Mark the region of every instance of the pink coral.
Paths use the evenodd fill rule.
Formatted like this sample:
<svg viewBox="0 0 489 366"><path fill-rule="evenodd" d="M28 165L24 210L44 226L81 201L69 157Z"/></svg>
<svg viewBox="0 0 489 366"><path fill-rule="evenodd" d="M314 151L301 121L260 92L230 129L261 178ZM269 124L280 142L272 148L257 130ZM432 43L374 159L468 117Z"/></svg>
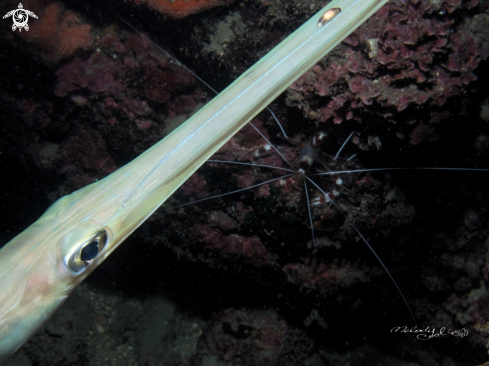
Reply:
<svg viewBox="0 0 489 366"><path fill-rule="evenodd" d="M272 264L275 258L268 251L258 236L245 237L237 234L224 235L220 229L211 227L206 224L201 224L195 223L192 228L194 232L204 243L208 244L208 248L216 251L224 257L242 258L244 261L258 266ZM216 220L211 214L210 221L212 222ZM230 226L228 222L224 227ZM224 225L222 222L220 226Z"/></svg>
<svg viewBox="0 0 489 366"><path fill-rule="evenodd" d="M328 265L321 263L317 268L313 265L302 263L290 263L284 266L282 270L286 273L290 282L316 289L324 293L330 292L338 289L342 287L348 287L360 281L365 283L366 279L365 271L350 264L341 264L335 263ZM304 262L309 262L306 258ZM374 271L378 274L380 272Z"/></svg>
<svg viewBox="0 0 489 366"><path fill-rule="evenodd" d="M121 83L115 80L113 74L117 66L114 61L108 58L104 58L103 61L92 57L89 61L84 61L79 58L74 59L59 69L56 74L59 76L59 81L53 93L60 97L66 96L70 92L82 88L86 88L91 91L98 93L105 92L112 95L119 95L125 88Z"/></svg>
<svg viewBox="0 0 489 366"><path fill-rule="evenodd" d="M332 120L336 124L353 119L361 122L360 115L367 111L371 111L373 105L382 107L375 109L375 113L390 119L394 110L399 111L407 110L411 106L433 105L442 107L449 98L459 94L461 90L466 90L469 83L477 79L474 72L482 58L488 57L487 37L479 30L489 28L489 18L482 13L472 19L468 18L464 27L457 27L452 15L440 17L435 14L443 10L443 6L449 14L462 7L471 8L477 6L477 1L462 4L461 1L448 1L438 4L426 0L412 1L397 1L390 2L365 24L345 40L338 52L325 58L321 65L317 65L293 84L289 90L288 101L290 105L295 105L302 109L307 117L323 122ZM407 134L411 128L402 125L397 132Z"/></svg>
<svg viewBox="0 0 489 366"><path fill-rule="evenodd" d="M208 196L209 194L206 189L206 182L202 174L195 173L190 176L190 178L181 186L180 191L187 196L194 193L196 198L202 198Z"/></svg>
<svg viewBox="0 0 489 366"><path fill-rule="evenodd" d="M169 58L153 47L149 47L145 42L141 42L141 36L137 34L128 36L127 41L123 43L113 36L109 30L107 35L103 38L101 43L105 46L104 52L96 52L87 60L76 57L56 71L58 78L58 83L54 91L55 95L62 97L72 91L84 88L96 93L103 93L107 95L118 96L126 89L126 84L130 81L141 97L159 103L166 103L170 98L170 92L180 91L195 84L195 79L192 74L177 66L168 62ZM137 115L149 114L135 111L131 107L126 109ZM120 53L128 55L125 57L117 57ZM144 77L139 77L139 73L143 73ZM137 79L134 74L138 74Z"/></svg>
<svg viewBox="0 0 489 366"><path fill-rule="evenodd" d="M77 126L77 135L68 139L63 145L61 149L61 153L64 161L64 168L66 172L76 173L75 184L80 188L87 184L92 183L94 178L110 174L118 168L112 158L107 151L105 143L98 132L91 129L85 126ZM88 173L83 174L79 174L84 171Z"/></svg>
<svg viewBox="0 0 489 366"><path fill-rule="evenodd" d="M222 231L227 231L238 228L238 223L229 216L223 212L221 211L213 211L211 212L210 212L208 217L210 225L219 227Z"/></svg>
<svg viewBox="0 0 489 366"><path fill-rule="evenodd" d="M62 60L70 57L78 51L86 51L91 49L93 45L93 39L90 32L91 26L81 21L77 15L73 12L64 10L62 4L55 2L48 2L45 7L41 1L35 0L26 0L24 4L26 8L31 10L38 15L39 19L31 22L29 31L19 33L19 37L34 44L41 49L41 56L47 63L56 63Z"/></svg>
<svg viewBox="0 0 489 366"><path fill-rule="evenodd" d="M197 13L216 6L231 4L235 0L165 0L147 0L146 3L149 7L159 12L170 16L177 19L185 17L188 15Z"/></svg>

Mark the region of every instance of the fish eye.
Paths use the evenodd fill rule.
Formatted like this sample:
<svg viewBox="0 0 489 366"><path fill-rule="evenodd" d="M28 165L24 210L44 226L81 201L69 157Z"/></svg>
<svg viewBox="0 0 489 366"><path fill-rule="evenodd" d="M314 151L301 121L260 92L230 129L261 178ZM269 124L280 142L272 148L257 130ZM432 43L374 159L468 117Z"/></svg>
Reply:
<svg viewBox="0 0 489 366"><path fill-rule="evenodd" d="M99 242L97 241L93 241L84 246L80 252L80 258L83 262L88 263L90 263L97 255L99 251Z"/></svg>
<svg viewBox="0 0 489 366"><path fill-rule="evenodd" d="M107 242L107 233L104 231L102 231L97 233L88 240L86 241L80 246L71 254L66 262L67 266L73 274L77 275L83 272L90 264L99 254L104 248Z"/></svg>
<svg viewBox="0 0 489 366"><path fill-rule="evenodd" d="M341 12L341 9L337 7L336 8L332 8L325 12L318 21L317 24L318 27L321 27L330 21L338 14Z"/></svg>

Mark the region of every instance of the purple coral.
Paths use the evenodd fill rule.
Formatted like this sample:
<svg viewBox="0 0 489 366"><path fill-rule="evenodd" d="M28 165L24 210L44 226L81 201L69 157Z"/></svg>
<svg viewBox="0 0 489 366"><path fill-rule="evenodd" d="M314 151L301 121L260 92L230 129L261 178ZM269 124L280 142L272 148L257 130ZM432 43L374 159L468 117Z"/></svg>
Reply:
<svg viewBox="0 0 489 366"><path fill-rule="evenodd" d="M287 275L290 282L311 288L315 288L323 293L327 293L345 287L349 287L358 282L367 282L366 270L358 268L359 267L348 263L333 263L329 265L322 263L317 267L314 263L311 265L309 260L304 259L304 263L287 263L282 269ZM374 271L370 270L371 275L375 273L379 274L379 271Z"/></svg>
<svg viewBox="0 0 489 366"><path fill-rule="evenodd" d="M110 95L118 95L126 88L119 82L114 79L114 73L118 67L114 61L107 57L105 57L101 60L96 57L92 57L89 61L84 61L80 58L76 58L60 68L56 73L59 77L58 84L54 90L54 94L60 97L66 96L69 92L85 88L93 92L99 93L104 92Z"/></svg>
<svg viewBox="0 0 489 366"><path fill-rule="evenodd" d="M249 237L231 233L226 235L226 231L239 227L229 217L225 217L225 213L217 215L211 212L208 219L210 224L196 223L192 226L191 231L195 233L196 237L201 241L207 245L207 249L217 252L224 258L232 258L236 259L240 258L246 262L257 266L268 265L273 265L275 258L267 249L259 237L254 235Z"/></svg>
<svg viewBox="0 0 489 366"><path fill-rule="evenodd" d="M489 47L485 41L487 37L480 30L489 28L489 16L482 14L465 20L465 27L457 26L452 14L458 9L471 9L478 5L477 0L464 3L457 1L434 2L425 0L399 0L390 2L381 9L358 30L348 37L337 51L323 60L321 65L317 65L293 84L288 93L288 103L302 109L307 117L323 122L332 121L336 124L353 119L361 123L362 113L373 110L373 105L382 107L375 109L375 113L392 121L393 111L402 111L411 106L433 105L439 107L444 106L448 99L467 89L468 84L477 79L474 72L481 60L488 57ZM400 125L398 132L407 135L412 127Z"/></svg>

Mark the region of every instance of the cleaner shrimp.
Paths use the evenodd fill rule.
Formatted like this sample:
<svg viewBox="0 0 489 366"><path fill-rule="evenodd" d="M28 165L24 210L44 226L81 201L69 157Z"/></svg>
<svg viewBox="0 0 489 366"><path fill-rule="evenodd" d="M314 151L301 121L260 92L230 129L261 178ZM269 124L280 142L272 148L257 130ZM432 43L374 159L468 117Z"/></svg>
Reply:
<svg viewBox="0 0 489 366"><path fill-rule="evenodd" d="M183 197L178 195L165 206L178 206L160 213L167 219L172 219L177 230L166 236L163 242L181 244L169 246L183 255L190 255L211 266L238 267L249 277L265 276L278 288L276 301L266 297L286 314L309 325L316 320L316 327L338 330L345 343L351 338L348 332L339 331L345 323L352 327L362 324L362 334L378 340L384 338L377 330L394 323L411 324L413 321L395 287L404 295L418 323L422 325L433 320L435 316L454 317L449 322L452 327L463 324L461 314L467 303L463 296L451 295L451 289L471 283L477 290L485 259L483 242L487 236L487 212L484 205L488 197L484 190L487 172L452 168L437 170L434 165L447 166L446 160L431 160L433 169L415 169L422 166L416 160L426 151L423 147L411 161L384 163L387 168L364 168L374 154L361 152L359 146L367 143L364 133L354 133L350 140L344 132L332 145L327 138L312 151L308 150L315 136L323 136L322 131L306 139L306 143L273 138L275 149L256 132L255 128L247 126L220 151L182 188ZM306 168L307 174L298 173L302 161L316 154L318 161ZM474 317L483 312L483 303L477 303L468 313ZM268 139L267 131L259 121L254 121L255 126ZM469 162L466 155L457 158L457 165ZM436 294L428 310L426 297ZM278 157L280 152L291 164L292 168ZM301 295L294 294L290 284L297 286ZM469 159L475 164L481 164L477 156ZM194 197L196 202L186 205L189 196ZM249 288L239 280L239 288ZM450 152L444 149L439 157ZM372 255L366 244L377 254ZM336 135L329 131L324 135ZM475 301L483 301L483 295Z"/></svg>

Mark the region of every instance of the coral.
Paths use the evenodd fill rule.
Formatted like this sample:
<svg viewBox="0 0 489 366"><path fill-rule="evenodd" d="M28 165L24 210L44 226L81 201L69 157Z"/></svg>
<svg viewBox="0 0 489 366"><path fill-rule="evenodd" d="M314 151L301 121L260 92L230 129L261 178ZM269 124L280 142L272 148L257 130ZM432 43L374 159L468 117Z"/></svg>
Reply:
<svg viewBox="0 0 489 366"><path fill-rule="evenodd" d="M117 167L111 156L108 154L104 139L100 135L97 131L94 131L84 126L77 126L75 135L67 140L63 145L61 149L61 153L64 157L63 162L65 172L69 172L77 178L77 185L83 186L93 182L93 177L101 175L95 175L98 171L102 171L103 176L110 174L117 169Z"/></svg>
<svg viewBox="0 0 489 366"><path fill-rule="evenodd" d="M473 326L483 324L488 322L489 316L488 306L489 304L489 294L484 283L480 282L479 288L473 288L470 293L463 295L452 294L445 300L444 305L445 310L452 315L457 322L463 326ZM488 338L486 334L485 337L481 337L476 341L482 341L485 343L484 338Z"/></svg>
<svg viewBox="0 0 489 366"><path fill-rule="evenodd" d="M428 127L421 122L415 128L412 132L411 134L411 138L410 143L415 145L420 143L421 142L426 139L429 139L433 134L433 129L429 127Z"/></svg>
<svg viewBox="0 0 489 366"><path fill-rule="evenodd" d="M53 93L60 97L64 97L70 92L84 88L97 93L106 92L106 94L117 95L124 91L125 87L119 82L114 80L113 74L116 70L118 66L112 59L105 57L103 59L91 57L88 61L84 61L79 58L74 59L60 68L55 74L59 76L57 85Z"/></svg>
<svg viewBox="0 0 489 366"><path fill-rule="evenodd" d="M57 63L72 56L79 51L87 51L92 49L93 43L93 39L90 32L91 26L81 21L75 13L69 10L65 10L61 4L56 2L48 2L44 8L42 2L37 0L28 0L23 4L26 8L31 10L38 15L39 19L31 22L29 31L19 33L18 36L24 40L33 43L36 47L41 49L41 58L47 63Z"/></svg>
<svg viewBox="0 0 489 366"><path fill-rule="evenodd" d="M197 89L195 93L190 93L183 95L178 95L175 99L168 102L168 114L167 121L165 124L167 128L167 132L170 132L177 126L202 107L207 99L207 94L199 89Z"/></svg>
<svg viewBox="0 0 489 366"><path fill-rule="evenodd" d="M488 58L487 31L489 24L489 16L482 14L464 20L464 25L456 25L456 19L452 14L459 8L474 8L478 2L474 1L462 4L461 1L435 2L424 0L398 1L387 4L373 17L345 40L341 46L293 84L288 92L288 103L302 109L306 117L322 122L331 121L337 124L353 119L361 123L363 113L371 111L395 123L402 120L392 118L394 112L401 112L412 106L432 105L438 107L444 106L449 98L457 95L476 79L474 72L481 60ZM407 136L413 129L409 124L396 127L397 132ZM437 13L443 10L448 13L440 17ZM411 143L419 143L419 138L413 138ZM420 125L413 128L428 130Z"/></svg>
<svg viewBox="0 0 489 366"><path fill-rule="evenodd" d="M122 111L126 114L129 119L133 120L137 116L146 116L151 115L154 111L148 104L145 100L142 100L138 98L130 97L126 97L121 100L121 105L116 107L120 107Z"/></svg>
<svg viewBox="0 0 489 366"><path fill-rule="evenodd" d="M161 86L166 84L165 78L165 74L157 69L156 73L152 73L147 69L145 77L147 79L151 79L151 82L145 85L145 87L140 89L140 95L141 95L153 101L160 103L165 103L170 99L170 94L168 90L161 88Z"/></svg>
<svg viewBox="0 0 489 366"><path fill-rule="evenodd" d="M366 270L359 268L348 263L335 263L328 265L322 263L317 267L306 264L309 260L305 260L306 263L290 263L281 268L287 275L290 282L311 288L315 288L324 293L328 293L343 287L350 287L359 281L366 282L367 278L365 274ZM377 276L380 274L378 270L369 270L371 277L375 272Z"/></svg>
<svg viewBox="0 0 489 366"><path fill-rule="evenodd" d="M143 63L145 69L144 82L140 83L137 89L141 96L159 103L166 103L170 97L170 92L173 92L181 90L196 83L195 77L189 73L182 73L180 67L174 64L169 65L162 64L158 65L151 61ZM165 67L165 73L157 68L160 67Z"/></svg>
<svg viewBox="0 0 489 366"><path fill-rule="evenodd" d="M229 309L217 314L199 341L200 355L203 359L203 364L214 356L223 361L238 365L254 366L269 365L294 365L301 364L308 357L312 350L313 342L304 332L289 325L273 311L250 311Z"/></svg>
<svg viewBox="0 0 489 366"><path fill-rule="evenodd" d="M237 222L223 212L221 211L213 211L209 213L209 223L211 226L215 226L222 230L223 231L229 231L233 229L236 229L238 226Z"/></svg>
<svg viewBox="0 0 489 366"><path fill-rule="evenodd" d="M196 198L202 198L208 196L209 194L206 189L206 182L202 174L195 173L181 186L180 190L187 196L194 194Z"/></svg>
<svg viewBox="0 0 489 366"><path fill-rule="evenodd" d="M223 217L225 214L221 213L217 216L216 212L211 212L208 217L209 224L205 224L195 223L191 229L195 234L203 243L207 244L207 248L217 252L223 257L240 258L246 262L258 266L274 264L274 256L266 249L259 237L255 236L247 237L235 234L224 235L224 232L237 227L228 216L224 221ZM220 222L215 221L220 217ZM219 228L215 228L216 224Z"/></svg>
<svg viewBox="0 0 489 366"><path fill-rule="evenodd" d="M195 84L195 79L193 75L178 66L169 63L169 58L161 52L154 51L154 47L149 47L145 42L141 42L141 35L129 35L127 41L123 43L112 35L109 29L107 34L101 41L101 45L105 46L104 51L95 52L86 60L75 58L60 68L56 73L59 77L54 93L61 97L66 96L69 92L85 88L96 93L103 93L107 95L117 96L125 90L128 83L132 83L140 97L159 103L166 103L170 98L171 92L178 92ZM137 115L145 115L149 112L134 111L134 98L125 100L130 107L125 109ZM111 103L110 107L116 108L117 104ZM144 73L144 77L138 77L140 73Z"/></svg>
<svg viewBox="0 0 489 366"><path fill-rule="evenodd" d="M198 13L205 10L218 6L227 5L235 1L233 0L147 0L146 3L150 8L164 14L168 15L173 18L177 19L186 17L188 15Z"/></svg>
<svg viewBox="0 0 489 366"><path fill-rule="evenodd" d="M474 326L474 328L477 332L481 333L483 333L479 335L484 339L485 343L485 347L489 350L489 322L484 322L486 323L479 323ZM489 366L489 361L487 362L479 366Z"/></svg>

